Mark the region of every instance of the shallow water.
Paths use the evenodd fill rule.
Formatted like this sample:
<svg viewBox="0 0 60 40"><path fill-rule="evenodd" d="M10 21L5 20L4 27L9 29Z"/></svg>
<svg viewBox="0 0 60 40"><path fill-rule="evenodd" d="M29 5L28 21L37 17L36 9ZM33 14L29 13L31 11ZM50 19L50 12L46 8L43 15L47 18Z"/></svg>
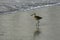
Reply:
<svg viewBox="0 0 60 40"><path fill-rule="evenodd" d="M41 33L38 37L37 36L35 40L60 40L60 31L59 33L60 29L60 6L51 6L53 7L48 7L37 9L32 11L20 12L19 11L14 14L6 14L0 15L0 40L33 40L33 35L36 29L35 30L36 27L35 25L36 21L32 18L34 17L30 16L32 13L36 12L37 14L38 15L44 18L40 20L40 29Z"/></svg>

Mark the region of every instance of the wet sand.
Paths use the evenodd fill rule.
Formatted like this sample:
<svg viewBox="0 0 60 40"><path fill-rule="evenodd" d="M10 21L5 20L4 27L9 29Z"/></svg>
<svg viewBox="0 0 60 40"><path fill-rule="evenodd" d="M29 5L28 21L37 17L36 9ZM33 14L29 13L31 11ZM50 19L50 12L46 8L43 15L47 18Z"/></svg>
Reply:
<svg viewBox="0 0 60 40"><path fill-rule="evenodd" d="M13 14L6 14L0 15L0 40L33 40L33 33L34 33L36 29L36 24L35 26L36 21L34 20L32 16L29 16L33 13L36 12L37 14L38 15L44 18L40 20L40 27L41 35L40 33L39 37L38 37L34 40L60 40L60 6L52 6L54 7L50 7L46 8L48 7L38 9L38 10L29 11L25 12L20 12L18 11L17 13Z"/></svg>

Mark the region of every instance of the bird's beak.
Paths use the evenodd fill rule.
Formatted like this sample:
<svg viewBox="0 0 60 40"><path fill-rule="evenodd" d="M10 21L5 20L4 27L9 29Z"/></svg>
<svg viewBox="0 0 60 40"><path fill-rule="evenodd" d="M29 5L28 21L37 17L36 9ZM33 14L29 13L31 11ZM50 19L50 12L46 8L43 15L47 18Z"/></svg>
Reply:
<svg viewBox="0 0 60 40"><path fill-rule="evenodd" d="M36 13L34 13L30 16L36 15Z"/></svg>
<svg viewBox="0 0 60 40"><path fill-rule="evenodd" d="M33 15L34 14L30 15L33 16Z"/></svg>

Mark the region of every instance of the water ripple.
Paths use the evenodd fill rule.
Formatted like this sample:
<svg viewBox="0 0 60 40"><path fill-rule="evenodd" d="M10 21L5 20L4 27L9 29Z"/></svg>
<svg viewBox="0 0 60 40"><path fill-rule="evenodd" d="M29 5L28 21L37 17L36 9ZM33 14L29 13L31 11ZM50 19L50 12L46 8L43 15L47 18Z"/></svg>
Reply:
<svg viewBox="0 0 60 40"><path fill-rule="evenodd" d="M4 14L4 13L17 11L23 11L32 10L38 8L51 6L60 5L60 3L55 2L53 3L27 3L19 5L18 6L14 4L15 5L8 5L4 4L0 5L0 10L1 8L0 13L0 14Z"/></svg>

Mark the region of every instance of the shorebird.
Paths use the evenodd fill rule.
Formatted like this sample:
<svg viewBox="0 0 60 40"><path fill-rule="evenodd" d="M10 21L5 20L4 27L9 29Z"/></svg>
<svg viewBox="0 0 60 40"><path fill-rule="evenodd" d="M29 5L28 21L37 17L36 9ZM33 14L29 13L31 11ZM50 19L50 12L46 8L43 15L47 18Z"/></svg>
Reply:
<svg viewBox="0 0 60 40"><path fill-rule="evenodd" d="M36 13L35 13L30 16L32 16L36 19L34 20L39 20L43 18L41 17L36 15Z"/></svg>
<svg viewBox="0 0 60 40"><path fill-rule="evenodd" d="M39 25L40 21L39 20L43 18L41 17L36 15L36 13L34 13L30 16L33 16L37 22L36 24L36 28L39 29Z"/></svg>

